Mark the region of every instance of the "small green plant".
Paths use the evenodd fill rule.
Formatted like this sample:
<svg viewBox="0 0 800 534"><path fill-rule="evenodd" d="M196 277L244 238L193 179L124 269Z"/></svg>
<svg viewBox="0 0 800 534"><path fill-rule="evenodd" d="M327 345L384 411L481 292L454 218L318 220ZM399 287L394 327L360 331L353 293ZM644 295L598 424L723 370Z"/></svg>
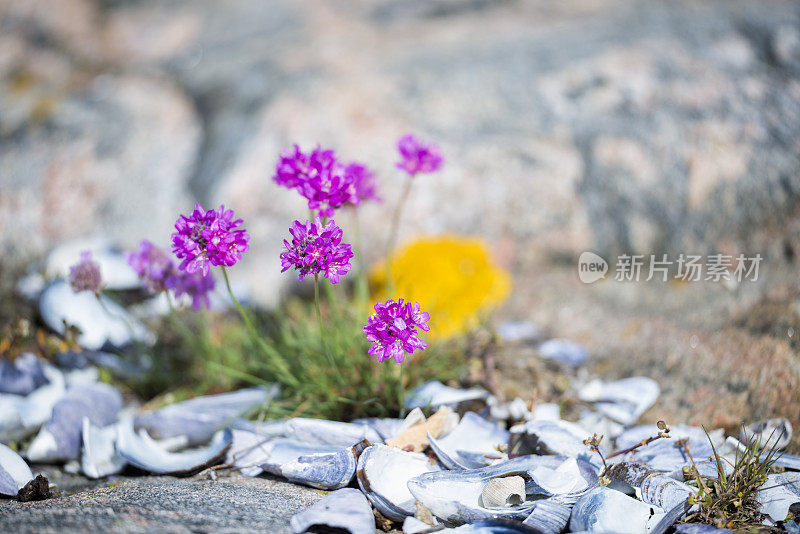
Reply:
<svg viewBox="0 0 800 534"><path fill-rule="evenodd" d="M686 517L684 522L694 522L714 525L720 528L737 529L752 527L760 527L763 518L757 498L757 492L761 489L773 467L779 453L774 445L762 451L759 439L749 439L745 433L745 447L737 451L733 462L721 456L716 449L710 437L706 431L713 453L713 460L716 467L716 478L707 477L700 474L690 452L688 442L681 442L691 461L689 474L699 491L691 500L691 504L697 504L699 509Z"/></svg>

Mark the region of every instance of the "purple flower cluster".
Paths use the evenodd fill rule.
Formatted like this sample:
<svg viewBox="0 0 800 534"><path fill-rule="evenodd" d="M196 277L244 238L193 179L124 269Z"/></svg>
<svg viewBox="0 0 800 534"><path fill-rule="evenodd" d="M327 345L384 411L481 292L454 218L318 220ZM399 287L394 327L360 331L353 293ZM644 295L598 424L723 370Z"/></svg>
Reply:
<svg viewBox="0 0 800 534"><path fill-rule="evenodd" d="M443 163L443 157L439 148L437 145L424 143L411 134L409 134L400 138L398 142L398 150L401 156L401 160L395 165L400 169L406 172L412 177L419 173L431 173L439 170Z"/></svg>
<svg viewBox="0 0 800 534"><path fill-rule="evenodd" d="M429 314L421 311L419 303L404 303L403 298L397 301L389 300L383 303L376 303L374 307L375 312L363 327L367 340L373 343L367 352L371 355L375 355L378 364L392 357L398 363L402 363L407 352L410 356L416 350L425 350L428 345L417 337L417 328L428 332L429 327L426 323L429 319Z"/></svg>
<svg viewBox="0 0 800 534"><path fill-rule="evenodd" d="M174 263L165 251L146 240L142 240L137 251L126 253L128 263L138 275L144 286L150 292L155 294L168 290L172 290L177 298L186 295L191 296L193 309L198 310L203 306L210 307L209 293L215 288L215 278L211 273L205 274L199 270L191 273L177 269Z"/></svg>
<svg viewBox="0 0 800 534"><path fill-rule="evenodd" d="M69 284L75 293L86 291L90 291L98 295L102 288L102 278L99 264L93 260L90 250L81 252L81 258L78 263L70 267L70 273L68 279Z"/></svg>
<svg viewBox="0 0 800 534"><path fill-rule="evenodd" d="M232 266L240 260L243 253L247 252L249 236L244 229L238 227L244 222L240 219L233 220L234 211L225 209L224 204L218 209L205 210L197 203L194 210L189 217L181 215L175 224L176 232L172 234L173 252L183 261L179 267L190 274L200 270L204 275L208 275L211 266Z"/></svg>
<svg viewBox="0 0 800 534"><path fill-rule="evenodd" d="M148 240L143 240L136 251L127 253L126 258L128 263L137 274L147 290L153 294L161 292L167 288L167 281L169 277L174 275L174 263L168 254L163 250L157 247Z"/></svg>
<svg viewBox="0 0 800 534"><path fill-rule="evenodd" d="M295 189L308 200L308 209L319 210L319 216L328 217L334 215L334 210L346 204L358 205L364 199L378 200L375 190L374 175L363 165L359 163L342 164L337 158L334 151L318 147L309 153L303 152L297 144L281 153L273 180L278 184L289 189Z"/></svg>
<svg viewBox="0 0 800 534"><path fill-rule="evenodd" d="M353 257L350 244L341 243L343 232L331 219L324 227L319 217L312 222L308 221L304 223L295 220L289 231L292 237L291 243L284 239L285 250L280 255L283 273L292 267L299 271L298 279L302 280L305 275L317 275L321 273L333 284L338 283L340 275L345 275L351 268L350 261Z"/></svg>
<svg viewBox="0 0 800 534"><path fill-rule="evenodd" d="M203 307L210 308L210 302L209 293L215 289L215 277L211 274L205 275L200 270L192 273L182 272L177 272L177 274L167 279L167 287L173 291L177 299L186 294L192 298L192 306L195 311L199 310Z"/></svg>

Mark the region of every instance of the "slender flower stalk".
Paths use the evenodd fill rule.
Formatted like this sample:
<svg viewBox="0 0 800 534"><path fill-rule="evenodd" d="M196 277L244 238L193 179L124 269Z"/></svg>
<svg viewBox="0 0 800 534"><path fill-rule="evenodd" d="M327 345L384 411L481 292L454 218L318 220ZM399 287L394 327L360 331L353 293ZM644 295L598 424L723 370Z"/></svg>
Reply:
<svg viewBox="0 0 800 534"><path fill-rule="evenodd" d="M391 255L396 245L402 212L409 196L414 179L419 174L426 174L438 171L441 167L444 160L437 145L424 143L411 134L400 137L398 144L398 151L401 157L400 161L396 163L396 167L405 172L408 176L399 200L392 216L386 250L386 290L387 296L391 297L394 291L394 287L391 263Z"/></svg>

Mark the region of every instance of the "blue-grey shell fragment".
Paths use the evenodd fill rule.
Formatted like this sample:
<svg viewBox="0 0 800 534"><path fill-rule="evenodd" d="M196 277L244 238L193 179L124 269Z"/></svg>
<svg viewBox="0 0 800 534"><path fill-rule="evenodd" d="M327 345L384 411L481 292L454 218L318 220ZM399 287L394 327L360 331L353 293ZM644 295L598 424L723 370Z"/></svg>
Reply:
<svg viewBox="0 0 800 534"><path fill-rule="evenodd" d="M324 527L330 529L341 529L352 534L374 534L376 530L375 521L371 506L361 491L351 488L343 488L333 492L307 510L293 516L289 522L293 533L298 534L305 532L313 527Z"/></svg>
<svg viewBox="0 0 800 534"><path fill-rule="evenodd" d="M33 475L29 467L22 457L7 446L0 444L0 495L15 497L20 489L31 480L33 479Z"/></svg>
<svg viewBox="0 0 800 534"><path fill-rule="evenodd" d="M68 389L64 397L55 404L49 421L44 425L27 450L28 459L35 462L54 462L80 459L82 438L83 419L87 418L92 424L101 427L114 423L117 419L122 406L121 394L114 387L101 383L87 385Z"/></svg>

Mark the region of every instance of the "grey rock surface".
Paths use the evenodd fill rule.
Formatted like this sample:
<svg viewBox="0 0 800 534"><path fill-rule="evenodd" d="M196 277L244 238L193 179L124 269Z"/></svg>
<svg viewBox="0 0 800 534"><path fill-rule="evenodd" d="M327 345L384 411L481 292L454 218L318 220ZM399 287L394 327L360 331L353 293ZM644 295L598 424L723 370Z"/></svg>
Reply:
<svg viewBox="0 0 800 534"><path fill-rule="evenodd" d="M308 508L323 497L318 490L297 486L273 478L248 478L237 475L220 474L215 481L204 475L188 478L158 477L115 477L102 481L88 481L81 477L63 474L54 468L45 468L46 473L60 490L54 499L39 502L21 503L10 500L0 500L0 531L8 532L237 532L288 533L291 516Z"/></svg>
<svg viewBox="0 0 800 534"><path fill-rule="evenodd" d="M798 245L796 209L800 192L797 123L800 116L800 6L793 2L733 0L690 2L617 0L464 2L456 1L263 2L196 0L125 2L31 0L0 5L0 219L5 229L0 246L21 253L40 253L57 241L104 230L129 248L144 237L166 246L172 221L196 199L207 205L225 203L245 219L254 240L236 276L250 280L256 299L274 303L285 277L280 277L276 254L291 219L305 216L303 201L269 181L280 148L295 142L335 147L344 157L366 161L377 169L384 198L395 199L402 181L393 168L395 139L410 130L441 143L448 162L443 173L418 180L406 213L401 238L445 231L475 233L491 239L509 266L516 252L532 249L548 255L573 255L590 247L600 252L761 252L773 258ZM385 206L364 208L365 243L382 242L385 235Z"/></svg>

